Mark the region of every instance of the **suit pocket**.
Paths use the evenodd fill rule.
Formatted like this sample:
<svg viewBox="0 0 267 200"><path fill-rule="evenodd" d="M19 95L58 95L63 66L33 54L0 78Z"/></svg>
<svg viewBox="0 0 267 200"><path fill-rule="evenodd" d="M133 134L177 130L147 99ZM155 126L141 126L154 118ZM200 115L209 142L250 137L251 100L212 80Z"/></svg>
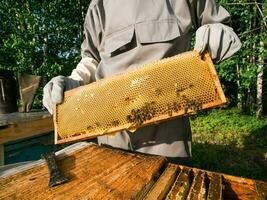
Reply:
<svg viewBox="0 0 267 200"><path fill-rule="evenodd" d="M109 35L105 38L104 47L104 53L108 56L113 57L123 53L129 51L134 48L139 44L148 44L155 43L168 42L180 36L180 32L178 24L176 19L165 19L167 20L151 21L147 21L128 26L122 30L113 33Z"/></svg>
<svg viewBox="0 0 267 200"><path fill-rule="evenodd" d="M111 54L109 55L114 56L129 50L133 44L131 44L132 41L134 37L134 26L130 26L120 31L113 33L106 38L105 41L104 48L104 52L107 54Z"/></svg>
<svg viewBox="0 0 267 200"><path fill-rule="evenodd" d="M152 21L148 21L136 24L135 26L137 38L138 38L138 42L139 42L144 44L149 43L168 42L180 36L180 32L178 24L176 19L165 19L167 20Z"/></svg>

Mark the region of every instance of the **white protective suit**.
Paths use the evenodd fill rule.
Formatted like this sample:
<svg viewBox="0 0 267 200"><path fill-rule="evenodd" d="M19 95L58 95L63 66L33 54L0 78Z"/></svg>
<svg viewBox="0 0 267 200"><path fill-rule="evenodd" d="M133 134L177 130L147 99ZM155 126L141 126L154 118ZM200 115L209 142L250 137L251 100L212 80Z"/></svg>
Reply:
<svg viewBox="0 0 267 200"><path fill-rule="evenodd" d="M200 52L208 50L212 58L216 63L230 56L239 50L241 45L239 39L230 26L230 14L213 0L103 0L93 0L90 4L86 17L84 27L85 39L82 45L82 60L73 71L70 77L66 78L63 82L67 83L75 80L83 84L87 84L95 80L105 78L153 61L168 57L190 50L190 44L192 33L192 26L196 27L196 41L194 49ZM99 144L107 144L111 146L151 154L162 155L168 157L172 162L184 163L191 159L191 131L188 117L184 117L157 124L138 129L134 134L124 131L113 136L102 136L98 138ZM51 85L44 90L44 104L51 104L49 95L54 91ZM51 103L57 103L63 100L60 98ZM66 90L72 87L65 87ZM57 85L54 81L52 85Z"/></svg>

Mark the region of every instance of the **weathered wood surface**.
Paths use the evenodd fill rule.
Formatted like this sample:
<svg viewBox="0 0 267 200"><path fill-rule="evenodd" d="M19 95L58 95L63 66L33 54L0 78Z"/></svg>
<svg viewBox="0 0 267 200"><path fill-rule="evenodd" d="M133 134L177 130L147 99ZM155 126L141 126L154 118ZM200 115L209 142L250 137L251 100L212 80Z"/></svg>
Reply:
<svg viewBox="0 0 267 200"><path fill-rule="evenodd" d="M169 193L168 194L166 199L170 200L181 199L186 199L188 192L190 188L190 175L191 169L186 167L184 167L180 172L173 185Z"/></svg>
<svg viewBox="0 0 267 200"><path fill-rule="evenodd" d="M256 191L258 195L259 198L257 199L267 199L267 184L261 182L257 182L256 185Z"/></svg>
<svg viewBox="0 0 267 200"><path fill-rule="evenodd" d="M249 179L211 172L194 168L171 164L167 164L165 158L158 156L149 156L127 152L115 149L111 149L83 142L84 143L77 143L61 151L56 154L60 169L66 177L70 179L70 182L51 188L48 187L49 177L47 167L43 159L35 162L4 170L0 170L0 199L97 199L152 199L185 199L189 200L194 199L210 199L214 200L225 199L263 200L267 199L267 183Z"/></svg>
<svg viewBox="0 0 267 200"><path fill-rule="evenodd" d="M177 174L179 170L177 165L169 164L161 176L147 195L145 199L147 200L164 199L167 195L173 184L177 176Z"/></svg>
<svg viewBox="0 0 267 200"><path fill-rule="evenodd" d="M0 114L0 166L4 164L4 143L34 136L49 132L54 130L53 120L52 119L51 115L47 112L42 111L40 112L23 113L15 112L17 113L4 114Z"/></svg>
<svg viewBox="0 0 267 200"><path fill-rule="evenodd" d="M101 147L94 145L89 145L89 146L58 160L59 167L66 177L70 179L70 182L51 188L48 187L49 176L47 167L44 163L23 171L14 174L4 178L0 179L0 199L65 199L134 199L139 196L141 196L142 191L151 181L157 174L165 161L164 157L154 156L146 156L138 154L128 153L123 151Z"/></svg>
<svg viewBox="0 0 267 200"><path fill-rule="evenodd" d="M206 199L206 195L205 178L205 172L199 171L198 171L194 177L194 179L191 185L191 186L187 200L202 200Z"/></svg>
<svg viewBox="0 0 267 200"><path fill-rule="evenodd" d="M267 198L267 183L260 181L233 176L222 174L224 187L223 192L223 199L233 199L252 200L266 200ZM258 185L262 185L258 191L257 188Z"/></svg>
<svg viewBox="0 0 267 200"><path fill-rule="evenodd" d="M53 131L54 127L52 117L46 112L38 112L34 113L13 113L5 115L0 115L0 144L6 143L7 142L32 136Z"/></svg>
<svg viewBox="0 0 267 200"><path fill-rule="evenodd" d="M46 111L37 111L39 112L22 113L18 112L7 114L0 114L0 127L3 126L14 124L17 124L23 122L30 121L38 119L47 118L52 116Z"/></svg>
<svg viewBox="0 0 267 200"><path fill-rule="evenodd" d="M211 200L215 199L222 200L222 191L223 187L222 182L222 176L218 174L213 174L210 176L209 183L209 187L207 200Z"/></svg>
<svg viewBox="0 0 267 200"><path fill-rule="evenodd" d="M4 145L2 144L0 144L0 166L3 165L4 165Z"/></svg>

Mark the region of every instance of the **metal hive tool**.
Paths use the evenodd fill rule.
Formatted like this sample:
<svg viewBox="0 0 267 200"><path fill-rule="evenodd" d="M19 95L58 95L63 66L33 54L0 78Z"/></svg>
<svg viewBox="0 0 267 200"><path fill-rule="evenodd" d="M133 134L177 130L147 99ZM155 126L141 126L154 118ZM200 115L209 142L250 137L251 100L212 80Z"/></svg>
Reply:
<svg viewBox="0 0 267 200"><path fill-rule="evenodd" d="M199 55L197 51L190 51L165 59L141 66L137 69L111 77L65 92L65 98L63 103L56 106L54 118L55 130L55 143L61 143L90 138L105 134L109 134L123 130L135 130L140 127L172 118L189 114L194 113L199 110L215 107L227 103L214 67L208 54Z"/></svg>

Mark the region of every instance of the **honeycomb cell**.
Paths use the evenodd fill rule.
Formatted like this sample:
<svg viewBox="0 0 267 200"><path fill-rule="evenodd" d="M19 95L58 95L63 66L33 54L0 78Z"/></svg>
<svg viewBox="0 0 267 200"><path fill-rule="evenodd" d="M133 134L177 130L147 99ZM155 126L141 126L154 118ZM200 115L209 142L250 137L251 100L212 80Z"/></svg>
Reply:
<svg viewBox="0 0 267 200"><path fill-rule="evenodd" d="M56 107L54 120L55 124L56 143L60 143L80 139L84 139L127 129L134 129L160 121L186 114L194 113L200 110L214 107L225 103L226 101L213 65L210 58L206 53L203 61L197 51L191 51L148 64L144 65L136 70L97 81L91 84L65 92L64 102Z"/></svg>

